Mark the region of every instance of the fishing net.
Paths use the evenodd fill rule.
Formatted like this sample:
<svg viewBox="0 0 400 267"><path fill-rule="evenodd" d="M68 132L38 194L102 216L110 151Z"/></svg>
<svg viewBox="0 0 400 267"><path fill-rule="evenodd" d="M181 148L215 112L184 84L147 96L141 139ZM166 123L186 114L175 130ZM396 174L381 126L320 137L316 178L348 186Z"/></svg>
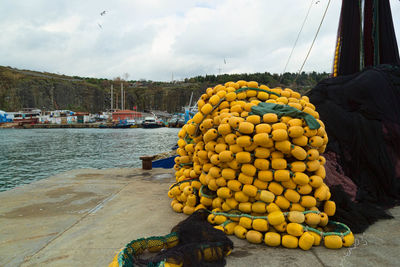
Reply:
<svg viewBox="0 0 400 267"><path fill-rule="evenodd" d="M392 218L384 210L399 204L400 194L400 67L392 65L381 65L355 74L328 79L321 82L308 94L311 102L317 106L321 118L325 123L330 140L325 154L330 165L328 165L326 182L330 185L333 199L337 205L337 212L333 218L348 224L354 232L362 232L371 224L380 218Z"/></svg>
<svg viewBox="0 0 400 267"><path fill-rule="evenodd" d="M115 257L110 266L130 267L137 266L191 266L208 267L225 266L225 256L229 255L233 248L233 243L224 233L214 228L207 221L207 216L210 214L204 210L199 210L171 229L171 233L164 236L156 236L134 240L125 246ZM145 255L147 252L158 253L156 254Z"/></svg>

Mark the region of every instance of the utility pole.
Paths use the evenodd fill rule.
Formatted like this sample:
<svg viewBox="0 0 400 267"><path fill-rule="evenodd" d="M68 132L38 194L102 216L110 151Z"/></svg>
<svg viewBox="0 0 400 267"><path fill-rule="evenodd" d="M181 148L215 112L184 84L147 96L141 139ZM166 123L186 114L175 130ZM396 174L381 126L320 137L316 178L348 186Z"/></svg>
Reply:
<svg viewBox="0 0 400 267"><path fill-rule="evenodd" d="M113 109L113 103L114 99L113 94L114 96L113 91L113 84L111 84L111 112Z"/></svg>
<svg viewBox="0 0 400 267"><path fill-rule="evenodd" d="M118 108L118 95L116 92L116 105L115 106L117 110Z"/></svg>
<svg viewBox="0 0 400 267"><path fill-rule="evenodd" d="M222 68L218 68L219 74L220 76Z"/></svg>
<svg viewBox="0 0 400 267"><path fill-rule="evenodd" d="M53 83L51 90L51 105L53 110L55 110L54 95L54 85Z"/></svg>

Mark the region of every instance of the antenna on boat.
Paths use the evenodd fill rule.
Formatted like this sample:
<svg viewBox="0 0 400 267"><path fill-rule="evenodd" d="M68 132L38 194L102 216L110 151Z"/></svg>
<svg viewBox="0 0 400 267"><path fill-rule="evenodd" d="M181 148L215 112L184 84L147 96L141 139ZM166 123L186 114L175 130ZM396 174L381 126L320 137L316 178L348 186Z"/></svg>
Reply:
<svg viewBox="0 0 400 267"><path fill-rule="evenodd" d="M193 95L193 91L192 91L189 103L189 107L191 107L192 103Z"/></svg>

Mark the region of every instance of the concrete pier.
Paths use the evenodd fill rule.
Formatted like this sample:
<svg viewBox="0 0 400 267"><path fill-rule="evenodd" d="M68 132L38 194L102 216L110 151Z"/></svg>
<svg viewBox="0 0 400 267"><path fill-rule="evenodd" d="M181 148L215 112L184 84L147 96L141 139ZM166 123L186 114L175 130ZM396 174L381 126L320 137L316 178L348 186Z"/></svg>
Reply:
<svg viewBox="0 0 400 267"><path fill-rule="evenodd" d="M131 240L143 237L168 234L175 224L186 218L186 215L174 213L170 207L170 200L167 196L168 187L174 181L173 170L155 169L148 171L137 169L108 169L104 170L82 169L67 172L24 186L0 193L0 266L107 266L117 251ZM390 211L396 219L380 221L369 228L364 234L356 235L355 247L330 250L322 246L312 248L309 252L298 249L272 248L262 245L254 245L231 236L236 247L227 259L227 266L400 266L400 206Z"/></svg>

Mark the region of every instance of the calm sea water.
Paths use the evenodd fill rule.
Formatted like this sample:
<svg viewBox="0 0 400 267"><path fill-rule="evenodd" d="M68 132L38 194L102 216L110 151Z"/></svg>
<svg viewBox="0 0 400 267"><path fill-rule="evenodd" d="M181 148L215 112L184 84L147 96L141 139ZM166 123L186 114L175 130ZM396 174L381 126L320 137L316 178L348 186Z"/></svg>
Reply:
<svg viewBox="0 0 400 267"><path fill-rule="evenodd" d="M141 167L140 155L150 155L170 151L178 139L177 134L179 129L171 128L145 129L138 128L134 129L0 129L0 191L4 191L20 185L29 183L68 170L83 168L110 168Z"/></svg>

